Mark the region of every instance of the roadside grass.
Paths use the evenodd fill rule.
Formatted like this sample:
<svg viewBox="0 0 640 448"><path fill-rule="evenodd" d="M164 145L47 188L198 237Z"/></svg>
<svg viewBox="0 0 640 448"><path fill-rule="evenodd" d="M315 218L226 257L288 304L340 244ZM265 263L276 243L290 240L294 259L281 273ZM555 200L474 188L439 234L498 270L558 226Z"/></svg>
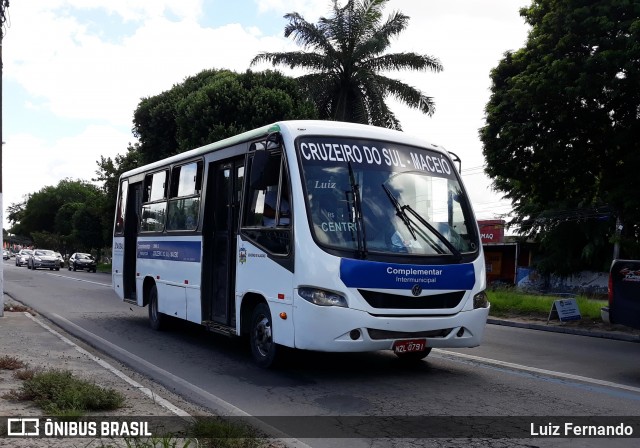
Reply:
<svg viewBox="0 0 640 448"><path fill-rule="evenodd" d="M532 316L544 318L548 317L553 301L567 297L544 295L539 295L523 292L508 288L501 288L493 290L487 290L487 294L491 305L490 315L496 317L504 317L509 315ZM585 296L575 296L582 319L601 321L600 309L608 304L606 300L601 300L589 298Z"/></svg>
<svg viewBox="0 0 640 448"><path fill-rule="evenodd" d="M13 356L5 355L0 357L0 370L16 370L25 368L27 365L26 363Z"/></svg>
<svg viewBox="0 0 640 448"><path fill-rule="evenodd" d="M250 427L230 422L220 417L212 418L198 418L187 427L189 438L181 438L175 434L145 438L124 438L126 448L188 448L192 446L200 448L252 448L269 447L268 440L259 436L256 430ZM100 448L115 448L120 445L108 444Z"/></svg>
<svg viewBox="0 0 640 448"><path fill-rule="evenodd" d="M3 308L4 312L23 312L27 311L33 314L32 310L29 307L9 302L5 302Z"/></svg>
<svg viewBox="0 0 640 448"><path fill-rule="evenodd" d="M202 447L199 441L190 439L182 439L169 434L165 436L157 436L145 438L124 438L122 444L114 442L100 445L100 448L169 448L177 448Z"/></svg>
<svg viewBox="0 0 640 448"><path fill-rule="evenodd" d="M8 392L4 398L22 401L32 401L42 409L47 414L58 417L80 417L91 411L109 411L123 407L126 398L117 391L100 387L95 384L77 377L67 370L51 369L42 371L35 369L27 369L17 371L17 377L24 380L20 389Z"/></svg>
<svg viewBox="0 0 640 448"><path fill-rule="evenodd" d="M110 263L98 263L97 266L97 271L100 272L107 273L111 273L112 271L112 264Z"/></svg>
<svg viewBox="0 0 640 448"><path fill-rule="evenodd" d="M77 377L67 370L53 369L44 370L30 367L27 363L14 356L0 356L0 370L14 371L13 376L23 382L19 390L12 390L2 395L3 399L34 402L48 415L64 419L84 417L88 412L105 411L112 411L125 406L125 397L117 391L100 387L95 384ZM126 437L120 440L113 440L107 443L102 443L101 448L188 448L192 446L202 448L256 448L268 446L268 439L259 436L256 429L217 418L199 418L187 426L188 437L181 437L181 431L148 437Z"/></svg>
<svg viewBox="0 0 640 448"><path fill-rule="evenodd" d="M232 423L221 418L208 418L204 419L198 419L191 425L190 432L198 441L200 447L207 448L256 448L266 445L265 439L259 437L256 430L250 427L245 426Z"/></svg>

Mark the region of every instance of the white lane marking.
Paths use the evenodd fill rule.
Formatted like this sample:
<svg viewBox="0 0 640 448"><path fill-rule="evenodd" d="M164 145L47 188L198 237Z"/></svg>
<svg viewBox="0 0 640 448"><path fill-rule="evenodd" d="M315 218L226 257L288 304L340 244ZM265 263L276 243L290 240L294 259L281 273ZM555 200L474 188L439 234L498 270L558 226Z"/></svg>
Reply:
<svg viewBox="0 0 640 448"><path fill-rule="evenodd" d="M108 284L82 279L71 277L59 274L55 274L48 272L44 273L51 276L63 278L71 280L93 284L106 287L112 287L111 283Z"/></svg>
<svg viewBox="0 0 640 448"><path fill-rule="evenodd" d="M58 319L75 328L76 330L93 338L108 346L113 350L119 352L140 364L165 376L173 381L182 385L213 402L218 407L217 411L222 411L224 416L252 417L250 414L237 407L217 396L212 394L165 370L141 358L106 340L95 334L90 332L59 315L53 314L57 320ZM287 446L291 448L313 448L298 439L293 438L274 427L264 423L259 420L252 420L255 426L261 429L272 437L275 437ZM116 372L119 372L126 381L133 385L137 383L107 363L103 361L101 361ZM148 389L140 385L134 385L141 390L145 389L149 392L145 394L155 399L160 398ZM92 358L96 358L64 337L59 335L64 340L88 355ZM192 417L184 411L186 416ZM48 329L44 324L37 322Z"/></svg>
<svg viewBox="0 0 640 448"><path fill-rule="evenodd" d="M192 419L191 415L171 403L167 400L157 395L148 388L145 387L128 376L102 359L90 353L79 346L44 323L34 317L29 313L25 311L25 315L56 336L82 354L88 357L129 384L154 401L175 414L181 417ZM61 317L56 315L59 319Z"/></svg>
<svg viewBox="0 0 640 448"><path fill-rule="evenodd" d="M465 359L487 364L544 375L550 376L602 386L634 392L640 394L640 388L612 382L561 372L538 368L497 360L439 349L434 348L433 351L444 355L443 358L449 357Z"/></svg>

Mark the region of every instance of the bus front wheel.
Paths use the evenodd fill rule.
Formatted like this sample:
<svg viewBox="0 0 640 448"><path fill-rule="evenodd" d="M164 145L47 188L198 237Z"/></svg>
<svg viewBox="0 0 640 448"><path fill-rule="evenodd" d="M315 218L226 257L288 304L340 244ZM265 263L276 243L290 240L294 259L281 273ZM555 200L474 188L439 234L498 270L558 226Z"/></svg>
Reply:
<svg viewBox="0 0 640 448"><path fill-rule="evenodd" d="M256 363L261 367L266 368L273 367L279 357L281 350L273 340L272 323L271 315L269 307L264 303L259 303L255 308L251 317L250 340L251 352Z"/></svg>
<svg viewBox="0 0 640 448"><path fill-rule="evenodd" d="M149 321L151 328L155 330L161 330L165 328L166 324L167 316L166 316L158 310L158 299L157 288L155 284L151 288L149 292L149 303L148 305Z"/></svg>

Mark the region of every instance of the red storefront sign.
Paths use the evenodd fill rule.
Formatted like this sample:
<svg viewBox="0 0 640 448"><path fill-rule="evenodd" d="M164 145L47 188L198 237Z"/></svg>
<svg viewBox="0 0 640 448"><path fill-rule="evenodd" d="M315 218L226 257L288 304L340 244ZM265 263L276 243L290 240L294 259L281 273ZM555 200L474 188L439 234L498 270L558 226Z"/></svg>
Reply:
<svg viewBox="0 0 640 448"><path fill-rule="evenodd" d="M485 220L483 221L478 221L479 228L481 236L481 241L483 244L494 243L502 243L504 240L504 236L505 220Z"/></svg>

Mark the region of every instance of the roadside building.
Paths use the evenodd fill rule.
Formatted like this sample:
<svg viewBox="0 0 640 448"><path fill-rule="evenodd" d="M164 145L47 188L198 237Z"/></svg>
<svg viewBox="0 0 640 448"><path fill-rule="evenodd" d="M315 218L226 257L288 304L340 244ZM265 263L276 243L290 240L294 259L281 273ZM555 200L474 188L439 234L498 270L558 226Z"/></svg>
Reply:
<svg viewBox="0 0 640 448"><path fill-rule="evenodd" d="M504 220L478 220L484 252L487 274L487 285L499 283L510 285L516 285L518 277L518 270L522 268L530 268L532 261L533 244L520 241L514 236L505 235L505 228L506 224Z"/></svg>

